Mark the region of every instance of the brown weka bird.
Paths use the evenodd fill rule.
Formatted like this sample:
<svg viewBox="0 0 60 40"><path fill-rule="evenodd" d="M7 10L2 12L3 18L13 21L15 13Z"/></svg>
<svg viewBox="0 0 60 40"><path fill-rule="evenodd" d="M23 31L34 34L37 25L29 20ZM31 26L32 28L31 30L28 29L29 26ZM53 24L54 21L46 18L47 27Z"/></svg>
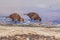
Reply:
<svg viewBox="0 0 60 40"><path fill-rule="evenodd" d="M16 24L16 21L24 22L24 19L22 18L21 17L18 13L14 13L10 15L5 18L9 18L13 20L11 21L15 21Z"/></svg>
<svg viewBox="0 0 60 40"><path fill-rule="evenodd" d="M23 14L29 16L31 20L37 20L41 21L42 20L41 17L40 18L38 14L34 12L31 12L27 14Z"/></svg>

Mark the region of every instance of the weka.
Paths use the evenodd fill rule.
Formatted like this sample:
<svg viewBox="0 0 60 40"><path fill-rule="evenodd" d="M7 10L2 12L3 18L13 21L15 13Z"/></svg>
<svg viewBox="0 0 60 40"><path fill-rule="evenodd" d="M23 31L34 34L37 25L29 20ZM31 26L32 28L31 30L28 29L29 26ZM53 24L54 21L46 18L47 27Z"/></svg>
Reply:
<svg viewBox="0 0 60 40"><path fill-rule="evenodd" d="M24 19L22 18L21 17L18 13L14 13L6 17L7 18L13 19L11 20L16 22L15 23L17 22L15 21L24 22Z"/></svg>
<svg viewBox="0 0 60 40"><path fill-rule="evenodd" d="M40 18L38 14L34 12L31 12L27 14L23 14L29 16L30 19L33 20L37 20L41 21L42 20L41 17Z"/></svg>

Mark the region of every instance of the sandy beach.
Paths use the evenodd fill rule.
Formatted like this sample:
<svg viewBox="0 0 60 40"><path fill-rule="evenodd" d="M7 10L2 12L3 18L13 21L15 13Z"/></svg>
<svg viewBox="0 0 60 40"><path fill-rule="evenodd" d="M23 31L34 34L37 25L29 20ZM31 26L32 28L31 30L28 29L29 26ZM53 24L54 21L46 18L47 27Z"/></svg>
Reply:
<svg viewBox="0 0 60 40"><path fill-rule="evenodd" d="M11 35L20 34L28 34L29 33L42 35L49 36L55 36L56 39L59 39L60 37L60 28L48 28L36 27L16 27L12 26L14 27L1 26L0 27L0 36L6 36L10 35L11 37Z"/></svg>

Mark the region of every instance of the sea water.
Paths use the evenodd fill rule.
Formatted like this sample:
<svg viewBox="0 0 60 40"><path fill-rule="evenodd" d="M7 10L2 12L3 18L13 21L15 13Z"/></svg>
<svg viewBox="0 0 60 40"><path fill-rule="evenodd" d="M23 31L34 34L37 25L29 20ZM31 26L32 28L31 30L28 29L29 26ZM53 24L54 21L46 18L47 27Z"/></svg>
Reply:
<svg viewBox="0 0 60 40"><path fill-rule="evenodd" d="M35 20L25 19L24 18L24 22L22 22L16 21L16 23L13 21L11 20L13 19L7 18L4 16L0 16L0 24L30 24L37 23L41 23L41 22L37 20L33 21Z"/></svg>

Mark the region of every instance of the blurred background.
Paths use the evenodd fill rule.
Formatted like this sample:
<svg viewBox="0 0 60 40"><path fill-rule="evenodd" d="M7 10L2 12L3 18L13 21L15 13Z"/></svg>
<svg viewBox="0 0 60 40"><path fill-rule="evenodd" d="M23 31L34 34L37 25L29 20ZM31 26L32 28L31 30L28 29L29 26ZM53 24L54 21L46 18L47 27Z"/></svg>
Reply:
<svg viewBox="0 0 60 40"><path fill-rule="evenodd" d="M23 15L28 13L31 12L35 12L39 14L39 15L42 19L42 23L45 24L60 24L60 0L0 0L0 23L3 23L3 20L5 24L5 21L8 21L6 20L10 21L10 19L6 19L5 16L9 16L11 14L17 12L15 13L19 13L19 15L22 15L20 16L27 20L28 19L30 19L28 18L30 17Z"/></svg>

